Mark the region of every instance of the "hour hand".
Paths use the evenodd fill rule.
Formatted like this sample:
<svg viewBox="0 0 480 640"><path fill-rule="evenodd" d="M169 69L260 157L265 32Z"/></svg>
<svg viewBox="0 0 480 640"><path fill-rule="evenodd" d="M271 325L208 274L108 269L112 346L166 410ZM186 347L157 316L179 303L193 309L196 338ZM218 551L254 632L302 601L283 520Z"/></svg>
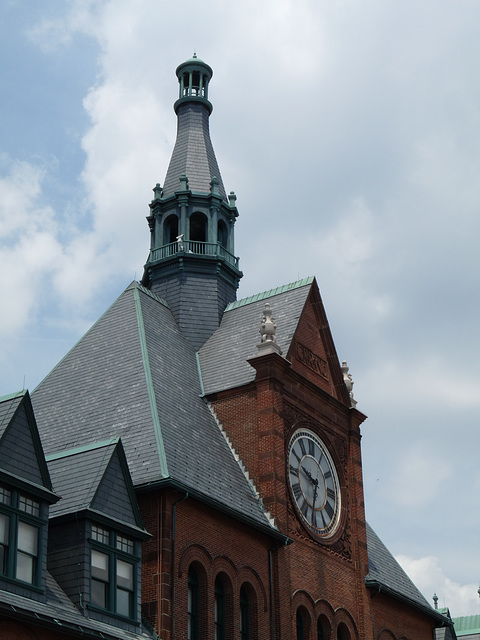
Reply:
<svg viewBox="0 0 480 640"><path fill-rule="evenodd" d="M305 474L312 483L313 484L318 484L318 481L314 479L310 471L304 467L302 467L302 471L303 470Z"/></svg>

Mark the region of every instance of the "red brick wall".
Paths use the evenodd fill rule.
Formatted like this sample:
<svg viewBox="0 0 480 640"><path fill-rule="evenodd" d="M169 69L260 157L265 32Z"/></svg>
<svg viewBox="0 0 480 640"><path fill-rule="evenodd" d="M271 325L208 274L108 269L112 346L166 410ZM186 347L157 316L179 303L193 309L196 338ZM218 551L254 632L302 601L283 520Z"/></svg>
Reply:
<svg viewBox="0 0 480 640"><path fill-rule="evenodd" d="M431 618L417 610L402 603L382 593L377 593L372 590L371 605L373 618L374 640L384 640L384 637L389 637L388 632L392 634L395 638L405 640L415 640L420 638L431 639L433 636L433 630L434 626Z"/></svg>

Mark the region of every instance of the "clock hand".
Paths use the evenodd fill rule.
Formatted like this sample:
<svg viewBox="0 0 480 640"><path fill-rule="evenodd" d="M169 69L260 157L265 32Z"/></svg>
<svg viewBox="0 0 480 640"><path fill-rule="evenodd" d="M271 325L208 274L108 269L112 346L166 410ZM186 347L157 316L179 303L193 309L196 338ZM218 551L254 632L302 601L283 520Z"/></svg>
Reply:
<svg viewBox="0 0 480 640"><path fill-rule="evenodd" d="M304 467L302 465L302 470L303 470L305 474L312 483L313 484L315 484L315 481L318 485L318 483L319 482L314 480L312 475L310 471L309 471Z"/></svg>

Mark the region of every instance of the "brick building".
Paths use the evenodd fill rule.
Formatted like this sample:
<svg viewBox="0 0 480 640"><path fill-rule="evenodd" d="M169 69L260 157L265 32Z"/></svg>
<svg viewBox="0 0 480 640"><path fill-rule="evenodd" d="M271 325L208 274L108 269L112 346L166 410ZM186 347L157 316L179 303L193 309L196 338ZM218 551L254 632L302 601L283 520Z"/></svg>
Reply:
<svg viewBox="0 0 480 640"><path fill-rule="evenodd" d="M242 300L235 300L241 273L234 248L234 227L238 214L235 194L225 191L209 134L211 67L195 57L178 66L179 96L174 106L178 119L177 139L163 187L156 185L148 219L152 245L141 283L133 282L33 392L32 401L25 391L0 400L0 487L6 496L0 504L0 550L6 558L0 582L0 629L2 638L151 638L195 640L370 640L431 639L435 630L449 625L449 620L429 605L365 521L360 432L365 416L356 408L346 362L340 365L315 278L309 278Z"/></svg>

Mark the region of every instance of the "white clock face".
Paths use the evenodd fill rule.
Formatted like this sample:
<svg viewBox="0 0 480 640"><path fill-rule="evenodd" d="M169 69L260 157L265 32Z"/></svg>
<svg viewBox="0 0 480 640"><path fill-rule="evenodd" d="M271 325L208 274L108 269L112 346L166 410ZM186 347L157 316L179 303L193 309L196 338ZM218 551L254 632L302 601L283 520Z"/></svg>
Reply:
<svg viewBox="0 0 480 640"><path fill-rule="evenodd" d="M287 458L289 483L294 503L302 521L312 533L325 539L331 537L335 532L339 523L341 508L341 493L337 473L331 457L325 445L314 433L306 429L302 429L295 432L290 441Z"/></svg>

